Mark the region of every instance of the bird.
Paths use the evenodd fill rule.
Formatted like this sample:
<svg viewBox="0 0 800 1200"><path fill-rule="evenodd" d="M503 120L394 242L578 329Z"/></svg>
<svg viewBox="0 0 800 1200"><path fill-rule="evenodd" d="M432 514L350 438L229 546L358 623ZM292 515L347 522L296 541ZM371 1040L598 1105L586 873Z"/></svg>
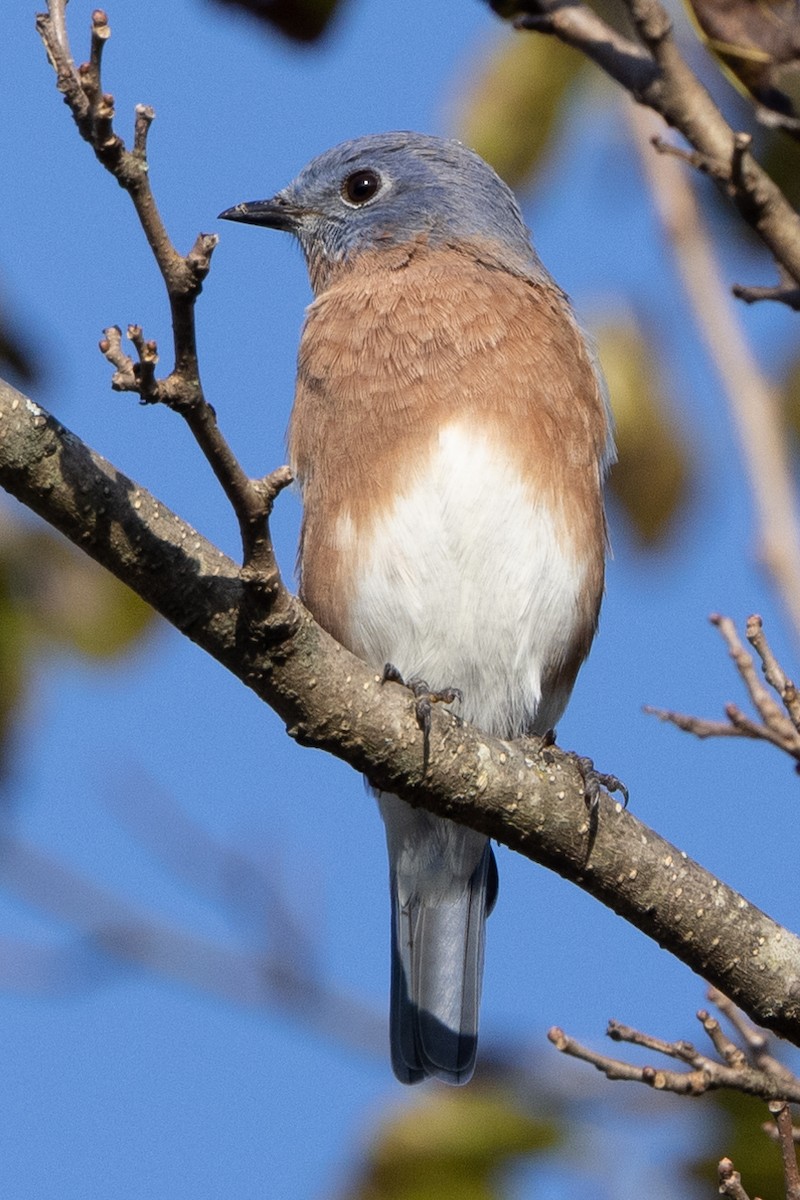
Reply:
<svg viewBox="0 0 800 1200"><path fill-rule="evenodd" d="M513 192L478 154L455 139L402 131L355 137L319 155L271 199L240 203L220 214L221 218L290 232L303 249L314 297L305 314L287 443L303 506L298 562L301 599L324 630L372 667L402 677L424 699L445 698L458 705L456 717L502 739L548 734L559 720L595 634L603 589L607 534L602 485L615 453L609 403L600 367L565 294L541 265ZM390 1038L393 1073L408 1085L432 1077L451 1084L467 1083L475 1068L486 920L497 894L497 868L486 836L378 791L388 850L392 932Z"/></svg>

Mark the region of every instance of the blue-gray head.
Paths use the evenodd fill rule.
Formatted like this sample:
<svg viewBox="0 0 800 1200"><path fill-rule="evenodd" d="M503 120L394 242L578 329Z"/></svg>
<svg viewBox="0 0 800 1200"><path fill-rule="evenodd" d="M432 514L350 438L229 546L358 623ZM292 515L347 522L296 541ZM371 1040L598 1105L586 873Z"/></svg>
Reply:
<svg viewBox="0 0 800 1200"><path fill-rule="evenodd" d="M289 185L269 200L242 203L219 214L226 219L291 231L298 238L307 259L312 281L323 281L332 266L350 260L364 251L399 245L424 237L432 246L460 245L466 241L483 248L489 260L516 274L539 279L544 275L512 191L477 154L457 141L410 132L396 132L363 137L340 144L311 161Z"/></svg>

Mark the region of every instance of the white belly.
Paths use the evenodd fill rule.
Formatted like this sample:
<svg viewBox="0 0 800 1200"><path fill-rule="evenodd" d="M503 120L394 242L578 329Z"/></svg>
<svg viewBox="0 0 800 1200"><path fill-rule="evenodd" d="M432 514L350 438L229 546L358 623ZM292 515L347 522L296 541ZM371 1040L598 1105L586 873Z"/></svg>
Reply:
<svg viewBox="0 0 800 1200"><path fill-rule="evenodd" d="M550 666L568 658L573 641L585 571L562 520L533 495L513 461L462 422L441 429L435 450L388 512L379 519L368 542L354 547L352 523L345 517L337 528L340 545L352 550L357 567L354 602L350 610L350 644L355 652L377 667L391 661L406 678L422 678L434 689L453 686L462 691L464 719L500 736L515 737L526 731L543 733L558 721L569 693L542 695L542 680Z"/></svg>

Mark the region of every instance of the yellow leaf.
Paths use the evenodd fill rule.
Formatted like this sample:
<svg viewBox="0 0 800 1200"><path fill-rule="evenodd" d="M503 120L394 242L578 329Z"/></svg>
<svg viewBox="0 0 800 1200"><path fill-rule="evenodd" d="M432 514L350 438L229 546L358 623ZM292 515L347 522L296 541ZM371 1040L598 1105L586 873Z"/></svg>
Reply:
<svg viewBox="0 0 800 1200"><path fill-rule="evenodd" d="M627 318L620 322L601 327L597 336L599 355L609 387L615 420L619 460L611 472L610 487L642 546L652 547L664 541L690 490L692 463L687 445L670 413L662 393L651 348L634 322Z"/></svg>
<svg viewBox="0 0 800 1200"><path fill-rule="evenodd" d="M502 40L468 76L472 81L468 92L461 100L456 122L457 136L481 155L511 187L518 186L528 180L557 128L568 90L581 76L586 64L581 56L553 38L527 33L506 33Z"/></svg>
<svg viewBox="0 0 800 1200"><path fill-rule="evenodd" d="M21 531L10 547L9 568L12 574L12 588L24 603L30 630L37 641L57 644L91 658L103 659L119 654L133 645L151 624L155 616L153 609L101 567L56 535L44 530Z"/></svg>
<svg viewBox="0 0 800 1200"><path fill-rule="evenodd" d="M554 1113L544 1120L522 1107L512 1091L499 1084L473 1082L468 1087L456 1089L434 1088L390 1118L377 1133L359 1184L350 1195L350 1200L500 1200L502 1171L514 1157L545 1152L559 1142L560 1136Z"/></svg>

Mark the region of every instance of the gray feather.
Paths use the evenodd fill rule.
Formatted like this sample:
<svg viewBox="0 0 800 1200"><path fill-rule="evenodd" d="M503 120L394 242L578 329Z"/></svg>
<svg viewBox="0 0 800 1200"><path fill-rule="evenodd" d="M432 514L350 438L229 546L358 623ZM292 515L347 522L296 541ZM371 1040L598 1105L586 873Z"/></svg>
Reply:
<svg viewBox="0 0 800 1200"><path fill-rule="evenodd" d="M477 1049L478 1021L483 966L485 921L496 894L496 871L492 851L485 837L403 804L394 796L379 797L387 827L392 901L392 974L390 1032L393 1068L400 1081L412 1084L430 1076L455 1085L467 1082L473 1073Z"/></svg>

